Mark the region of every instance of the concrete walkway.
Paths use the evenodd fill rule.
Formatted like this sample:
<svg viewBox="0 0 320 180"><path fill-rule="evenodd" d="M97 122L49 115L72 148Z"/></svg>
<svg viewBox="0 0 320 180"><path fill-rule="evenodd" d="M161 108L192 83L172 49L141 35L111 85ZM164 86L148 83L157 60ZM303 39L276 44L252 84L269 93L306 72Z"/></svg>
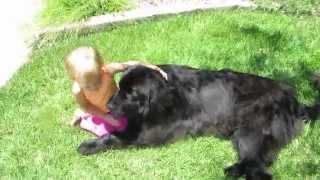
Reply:
<svg viewBox="0 0 320 180"><path fill-rule="evenodd" d="M41 5L41 0L2 0L0 3L0 21L2 25L0 29L0 47L1 51L0 68L0 87L4 85L7 81L17 70L21 65L27 61L30 49L25 41L32 34L34 27L33 21L35 16L40 9Z"/></svg>
<svg viewBox="0 0 320 180"><path fill-rule="evenodd" d="M255 4L248 0L131 0L136 8L131 10L117 13L111 13L103 15L91 17L84 21L77 22L63 25L59 27L50 27L45 29L37 35L41 38L47 34L53 33L72 32L85 33L89 31L95 31L103 29L109 26L113 26L118 24L125 23L132 21L140 21L149 18L166 16L192 12L197 11L214 10L212 9L227 8L237 7L250 8L255 7Z"/></svg>

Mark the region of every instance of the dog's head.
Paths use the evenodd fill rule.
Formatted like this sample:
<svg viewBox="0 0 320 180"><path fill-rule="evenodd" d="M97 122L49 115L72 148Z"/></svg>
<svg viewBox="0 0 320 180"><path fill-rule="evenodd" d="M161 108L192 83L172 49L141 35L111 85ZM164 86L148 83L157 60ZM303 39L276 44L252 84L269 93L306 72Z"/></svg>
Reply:
<svg viewBox="0 0 320 180"><path fill-rule="evenodd" d="M137 66L127 70L123 75L119 83L119 89L111 99L107 105L108 107L115 116L125 116L129 118L144 118L149 114L151 110L157 108L161 108L162 104L166 104L169 100L170 94L170 88L167 81L160 75L160 73L149 68L141 66Z"/></svg>

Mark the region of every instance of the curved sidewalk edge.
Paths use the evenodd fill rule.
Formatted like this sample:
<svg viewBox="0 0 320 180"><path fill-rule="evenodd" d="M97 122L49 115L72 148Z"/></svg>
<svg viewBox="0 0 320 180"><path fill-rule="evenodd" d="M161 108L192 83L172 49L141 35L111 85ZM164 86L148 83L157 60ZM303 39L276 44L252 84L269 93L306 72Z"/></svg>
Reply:
<svg viewBox="0 0 320 180"><path fill-rule="evenodd" d="M108 27L124 23L126 23L164 16L169 16L199 11L214 10L219 9L242 8L257 8L253 3L249 1L239 0L219 0L221 1L213 0L202 2L183 2L163 5L152 7L144 8L140 8L129 11L118 13L113 13L99 16L95 16L88 19L84 21L63 25L57 28L47 28L37 33L33 40L37 42L47 35L47 34L66 33L70 32L85 33L93 31L98 31Z"/></svg>

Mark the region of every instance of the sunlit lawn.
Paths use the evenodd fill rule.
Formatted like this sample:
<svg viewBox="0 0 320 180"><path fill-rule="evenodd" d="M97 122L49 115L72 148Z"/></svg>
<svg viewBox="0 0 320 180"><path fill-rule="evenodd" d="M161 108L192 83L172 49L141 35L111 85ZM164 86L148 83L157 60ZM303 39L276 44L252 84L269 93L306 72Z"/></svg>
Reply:
<svg viewBox="0 0 320 180"><path fill-rule="evenodd" d="M190 138L159 148L113 150L100 154L87 157L81 156L76 152L76 148L82 141L94 137L85 132L67 125L76 106L70 92L70 85L63 67L63 57L73 48L83 45L90 45L99 49L107 62L137 59L156 64L167 63L188 65L193 67L214 69L229 68L244 72L249 72L287 82L297 88L300 102L312 103L316 94L307 80L309 72L314 72L320 69L320 20L315 17L306 17L302 18L285 16L277 13L267 13L256 11L235 10L201 13L148 21L141 23L124 26L85 36L67 35L54 41L49 42L44 46L34 51L31 62L23 67L13 78L8 85L0 90L0 179L224 179L223 168L235 162L236 156L230 143L213 137L206 137L195 139ZM320 126L317 122L314 127L307 125L303 134L282 151L279 158L271 169L276 179L289 179L320 178Z"/></svg>

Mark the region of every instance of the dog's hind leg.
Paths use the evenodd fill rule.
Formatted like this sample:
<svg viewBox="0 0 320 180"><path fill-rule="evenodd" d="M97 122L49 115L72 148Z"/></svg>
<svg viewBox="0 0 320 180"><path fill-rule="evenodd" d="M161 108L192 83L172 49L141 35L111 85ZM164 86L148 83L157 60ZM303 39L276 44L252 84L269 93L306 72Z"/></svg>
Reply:
<svg viewBox="0 0 320 180"><path fill-rule="evenodd" d="M78 152L83 155L90 155L95 154L99 152L104 151L111 148L118 148L124 146L123 142L114 136L110 135L112 136L106 136L94 139L89 140L82 142L78 148Z"/></svg>
<svg viewBox="0 0 320 180"><path fill-rule="evenodd" d="M272 179L272 175L266 171L266 163L264 160L264 154L266 151L263 146L266 137L263 135L262 131L252 131L245 129L239 129L234 133L233 138L233 143L238 153L239 157L239 162L225 169L225 174L229 176L239 177L244 175L247 180L268 180Z"/></svg>

